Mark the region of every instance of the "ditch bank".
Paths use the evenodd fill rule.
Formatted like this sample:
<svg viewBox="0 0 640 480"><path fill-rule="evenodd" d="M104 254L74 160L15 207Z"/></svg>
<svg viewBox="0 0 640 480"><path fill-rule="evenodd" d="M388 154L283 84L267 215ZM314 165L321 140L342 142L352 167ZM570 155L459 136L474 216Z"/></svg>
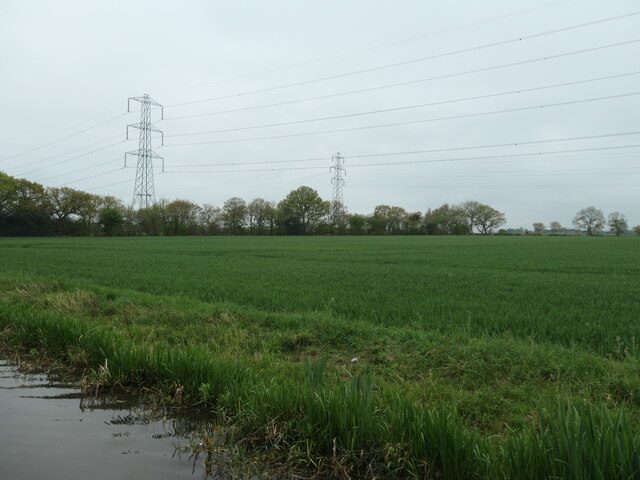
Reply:
<svg viewBox="0 0 640 480"><path fill-rule="evenodd" d="M434 407L405 398L401 392L377 387L372 378L357 376L351 379L330 378L322 361L305 361L297 365L278 367L214 356L204 348L191 346L171 347L162 344L134 343L115 329L94 327L90 321L66 317L62 314L0 303L0 330L6 342L52 355L68 365L82 365L90 370L88 381L96 390L112 388L150 389L170 403L205 409L223 418L235 435L235 439L249 451L263 451L268 462L316 470L316 476L422 478L467 479L532 479L633 478L640 469L640 437L624 409L611 413L606 408L585 404L575 405L560 400L555 411L544 412L527 428L499 438L481 433L463 424L454 408ZM203 444L215 440L205 435Z"/></svg>

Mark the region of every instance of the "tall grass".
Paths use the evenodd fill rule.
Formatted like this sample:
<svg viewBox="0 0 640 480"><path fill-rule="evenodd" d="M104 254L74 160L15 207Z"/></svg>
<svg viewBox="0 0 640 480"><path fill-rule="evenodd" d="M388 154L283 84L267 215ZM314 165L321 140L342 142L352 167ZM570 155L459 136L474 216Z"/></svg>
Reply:
<svg viewBox="0 0 640 480"><path fill-rule="evenodd" d="M399 392L383 390L364 374L345 381L327 370L324 361L306 361L296 369L259 371L249 361L217 358L203 348L191 346L169 348L161 343L134 343L111 329L94 327L89 322L46 312L0 304L0 328L6 329L12 341L69 360L80 352L87 366L101 373L104 383L152 387L166 393L180 391L182 396L173 400L222 408L241 425L255 433L267 425L277 426L281 436L291 443L302 442L309 446L311 455L329 455L336 447L346 455L360 451L369 461L370 471L378 475L415 476L451 479L630 479L640 477L640 437L624 410L613 412L601 407L560 402L555 410L542 413L529 429L497 439L481 434L461 421L454 407L432 407L405 397Z"/></svg>
<svg viewBox="0 0 640 480"><path fill-rule="evenodd" d="M592 479L597 480L626 480L640 478L640 432L633 428L631 420L623 409L613 413L601 406L576 405L562 400L554 411L541 413L538 423L524 434L505 443L501 451L503 462L502 468L498 469L504 478L538 479L545 478L572 480Z"/></svg>
<svg viewBox="0 0 640 480"><path fill-rule="evenodd" d="M12 340L18 344L36 348L70 362L81 353L82 360L91 368L100 373L101 381L113 386L155 386L167 391L177 387L189 397L196 400L203 384L208 384L209 402L213 404L219 395L233 390L234 386L241 385L249 372L241 362L233 362L210 355L205 349L187 346L179 349L170 349L161 344L133 343L112 329L103 327L96 327L85 321L67 317L59 313L43 312L0 304L0 327L8 328L11 333Z"/></svg>

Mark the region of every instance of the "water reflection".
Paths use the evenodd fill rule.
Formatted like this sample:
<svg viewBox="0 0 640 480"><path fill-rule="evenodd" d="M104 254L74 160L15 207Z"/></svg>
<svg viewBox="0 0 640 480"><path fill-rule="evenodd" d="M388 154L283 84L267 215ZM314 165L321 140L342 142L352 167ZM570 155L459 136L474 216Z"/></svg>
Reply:
<svg viewBox="0 0 640 480"><path fill-rule="evenodd" d="M5 361L0 361L0 478L45 478L52 480L75 478L92 478L96 480L120 478L135 478L139 480L166 478L176 479L185 478L227 478L222 467L225 462L223 456L211 451L205 452L191 447L197 445L203 433L213 435L214 427L206 414L187 415L171 410L159 409L139 398L119 395L103 395L96 397L83 395L79 384L40 374L21 374Z"/></svg>

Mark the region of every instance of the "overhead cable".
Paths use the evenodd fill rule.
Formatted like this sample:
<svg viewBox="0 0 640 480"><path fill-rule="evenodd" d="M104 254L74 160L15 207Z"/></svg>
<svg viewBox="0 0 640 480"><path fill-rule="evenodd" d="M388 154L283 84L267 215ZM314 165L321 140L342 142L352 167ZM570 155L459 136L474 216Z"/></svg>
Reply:
<svg viewBox="0 0 640 480"><path fill-rule="evenodd" d="M561 0L561 1L523 10L508 14L490 18L483 20L448 28L382 44L375 45L334 55L327 56L294 64L287 65L271 69L244 75L240 75L202 84L194 85L167 90L158 93L161 94L185 90L207 86L254 77L275 72L287 70L320 62L353 55L413 41L445 33L449 33L471 27L524 14L556 6L562 4L571 2L576 0Z"/></svg>
<svg viewBox="0 0 640 480"><path fill-rule="evenodd" d="M495 148L512 147L550 143L577 141L640 135L640 130L636 131L621 132L591 135L524 141L464 146L402 151L361 154L343 154L344 158L349 159L390 156L409 155L429 153L438 153L454 151ZM301 163L322 161L327 162L328 156L319 156L310 158L247 162L217 163L177 165L170 165L169 168L188 168L201 167L224 166L234 166L268 164L293 163Z"/></svg>
<svg viewBox="0 0 640 480"><path fill-rule="evenodd" d="M59 154L53 155L31 162L24 164L20 164L20 167L28 167L34 165L72 153L89 148L104 142L112 140L116 138L121 138L123 134L119 134L96 142L68 151Z"/></svg>
<svg viewBox="0 0 640 480"><path fill-rule="evenodd" d="M301 81L270 87L243 92L170 105L167 108L208 102L237 97L250 95L305 85L366 73L417 63L460 54L472 52L546 36L595 25L640 15L640 10L623 14L581 23L536 33L484 44L432 55L358 70L344 73L331 75L308 80Z"/></svg>
<svg viewBox="0 0 640 480"><path fill-rule="evenodd" d="M75 159L90 155L92 154L120 144L124 142L124 140L121 140L97 149L77 155L73 157L67 158L46 166L50 167L54 166L71 161ZM34 169L18 174L18 175L22 176L39 171L43 168L41 166L40 168Z"/></svg>
<svg viewBox="0 0 640 480"><path fill-rule="evenodd" d="M132 178L127 180L126 180L98 186L85 188L85 189L90 190L96 190L100 189L114 186L122 184L129 183L133 182L136 179Z"/></svg>
<svg viewBox="0 0 640 480"><path fill-rule="evenodd" d="M63 141L67 139L81 134L91 130L114 120L123 117L128 113L123 113L116 116L80 130L53 141L47 143L31 149L22 152L11 156L0 159L0 161L5 161L39 150Z"/></svg>
<svg viewBox="0 0 640 480"><path fill-rule="evenodd" d="M163 121L179 120L183 119L232 113L274 107L299 103L326 99L336 97L357 94L398 87L414 85L431 81L444 79L490 71L544 61L606 49L629 45L640 42L640 38L603 45L590 48L577 50L519 61L496 65L458 72L433 76L409 81L387 84L379 86L340 92L325 95L301 98L282 102L271 103L238 108L193 114L183 115L165 118Z"/></svg>
<svg viewBox="0 0 640 480"><path fill-rule="evenodd" d="M327 130L290 134L256 137L248 137L236 139L225 139L212 141L196 142L173 144L164 144L165 148L193 145L232 143L251 141L269 140L283 138L299 137L353 131L411 125L439 121L469 118L491 115L557 107L584 103L600 101L623 98L640 95L640 91L635 91L622 94L597 97L553 103L481 112L418 120L389 123L337 129Z"/></svg>
<svg viewBox="0 0 640 480"><path fill-rule="evenodd" d="M511 158L536 157L555 154L564 154L627 149L636 148L640 148L640 144L634 144L630 145L622 145L603 147L598 147L579 149L562 150L542 152L536 152L494 155L437 159L418 160L394 162L366 163L358 164L349 163L349 168L407 165L412 164L442 163L455 162L485 160L495 160ZM167 170L163 173L170 174L183 174L224 173L270 172L277 171L316 170L326 170L326 165L324 166L296 167L255 169L233 170L209 170L176 172Z"/></svg>
<svg viewBox="0 0 640 480"><path fill-rule="evenodd" d="M70 181L68 182L64 182L63 185L67 185L95 178L102 176L119 171L123 170L124 167L121 167L114 169L97 174L87 177Z"/></svg>
<svg viewBox="0 0 640 480"><path fill-rule="evenodd" d="M428 107L452 103L490 98L536 91L554 88L578 85L600 81L639 75L640 71L607 76L553 84L541 86L473 96L459 98L427 103L396 107L353 113L284 122L241 127L235 127L224 129L168 135L165 137L179 137L231 132L291 125L314 122L331 120L361 116Z"/></svg>
<svg viewBox="0 0 640 480"><path fill-rule="evenodd" d="M121 160L121 156L120 158L108 160L108 161L93 165L80 169L76 169L71 173L77 173L95 168ZM58 178L62 176L69 175L71 172L67 172L59 174L52 176L46 177L43 179L39 179L39 182L44 182L52 180L50 179Z"/></svg>

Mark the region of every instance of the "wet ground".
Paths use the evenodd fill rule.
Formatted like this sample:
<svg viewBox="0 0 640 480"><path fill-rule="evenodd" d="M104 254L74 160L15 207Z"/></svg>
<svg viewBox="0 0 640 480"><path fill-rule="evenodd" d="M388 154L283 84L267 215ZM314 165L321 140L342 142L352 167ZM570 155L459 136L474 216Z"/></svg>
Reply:
<svg viewBox="0 0 640 480"><path fill-rule="evenodd" d="M82 395L78 384L60 382L44 375L20 375L14 366L0 359L0 479L25 479L69 480L78 479L108 480L131 479L142 480L211 478L205 471L204 462L190 457L190 434L199 427L188 419L167 419L140 406L136 398L93 398Z"/></svg>

